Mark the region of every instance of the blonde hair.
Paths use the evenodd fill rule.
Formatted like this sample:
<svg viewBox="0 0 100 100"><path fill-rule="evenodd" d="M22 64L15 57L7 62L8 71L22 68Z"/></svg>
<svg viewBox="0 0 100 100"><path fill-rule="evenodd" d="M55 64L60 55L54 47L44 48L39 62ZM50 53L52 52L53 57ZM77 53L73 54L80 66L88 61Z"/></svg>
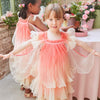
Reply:
<svg viewBox="0 0 100 100"><path fill-rule="evenodd" d="M64 16L64 10L63 9L59 4L55 3L54 4L50 4L46 7L45 14L45 20L49 18L51 12L54 11L55 13L54 17L57 18L63 18Z"/></svg>

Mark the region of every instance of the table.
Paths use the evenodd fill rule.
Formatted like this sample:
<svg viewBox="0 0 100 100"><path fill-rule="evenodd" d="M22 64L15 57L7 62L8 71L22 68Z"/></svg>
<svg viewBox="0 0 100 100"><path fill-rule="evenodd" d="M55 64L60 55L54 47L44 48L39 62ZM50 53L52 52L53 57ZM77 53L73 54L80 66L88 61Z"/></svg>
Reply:
<svg viewBox="0 0 100 100"><path fill-rule="evenodd" d="M80 74L76 73L74 79L73 85L75 92L73 93L73 97L75 97L74 100L97 100L97 96L98 97L100 98L100 57L96 56L95 57L94 66L91 71L90 73L86 74ZM77 39L78 39L87 43L88 43L89 46L95 50L99 52L100 52L100 29L94 29L88 32L88 36L86 37L77 37ZM81 49L82 48L79 48L80 52L82 52Z"/></svg>

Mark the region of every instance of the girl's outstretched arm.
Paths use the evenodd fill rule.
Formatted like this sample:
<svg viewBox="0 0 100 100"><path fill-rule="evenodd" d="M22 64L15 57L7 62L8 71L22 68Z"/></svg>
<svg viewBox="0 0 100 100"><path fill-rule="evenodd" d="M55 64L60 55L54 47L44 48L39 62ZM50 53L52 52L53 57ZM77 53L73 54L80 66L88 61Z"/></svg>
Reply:
<svg viewBox="0 0 100 100"><path fill-rule="evenodd" d="M12 51L8 54L2 55L4 54L0 54L0 57L3 57L3 60L8 58L12 55L16 55L17 54L26 48L32 45L32 41L31 43L32 40L29 40L23 43L17 48Z"/></svg>
<svg viewBox="0 0 100 100"><path fill-rule="evenodd" d="M99 56L100 56L100 53L95 51L94 49L90 48L87 44L87 43L81 41L76 39L76 44L80 46L86 50L86 51L90 52L90 53L94 51L94 55Z"/></svg>

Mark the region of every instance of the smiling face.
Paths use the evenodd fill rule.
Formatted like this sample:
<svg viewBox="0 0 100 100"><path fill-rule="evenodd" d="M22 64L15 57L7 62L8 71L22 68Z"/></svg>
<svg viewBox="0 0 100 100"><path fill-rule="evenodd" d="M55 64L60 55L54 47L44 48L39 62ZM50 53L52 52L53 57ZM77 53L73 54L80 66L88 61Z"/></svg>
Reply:
<svg viewBox="0 0 100 100"><path fill-rule="evenodd" d="M63 18L59 18L55 17L56 15L55 11L51 11L51 12L48 19L46 21L50 31L55 33L58 32L63 22Z"/></svg>
<svg viewBox="0 0 100 100"><path fill-rule="evenodd" d="M64 11L62 7L58 4L54 3L56 4L50 4L46 7L45 14L45 20L48 25L50 31L51 30L52 32L56 32L60 30L59 29L61 26L63 22Z"/></svg>

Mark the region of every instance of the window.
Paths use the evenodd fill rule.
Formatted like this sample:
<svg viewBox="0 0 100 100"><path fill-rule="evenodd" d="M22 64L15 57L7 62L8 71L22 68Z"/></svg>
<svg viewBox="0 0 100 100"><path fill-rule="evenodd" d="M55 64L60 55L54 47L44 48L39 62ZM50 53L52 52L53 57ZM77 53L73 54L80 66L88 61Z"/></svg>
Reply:
<svg viewBox="0 0 100 100"><path fill-rule="evenodd" d="M5 14L7 10L8 12L10 9L10 0L1 0L1 6L2 10L1 8L2 12L1 10L2 14Z"/></svg>
<svg viewBox="0 0 100 100"><path fill-rule="evenodd" d="M18 10L18 4L22 3L21 2L21 0L0 0L0 18L1 16L2 15L6 13L6 11L8 11L17 12Z"/></svg>

